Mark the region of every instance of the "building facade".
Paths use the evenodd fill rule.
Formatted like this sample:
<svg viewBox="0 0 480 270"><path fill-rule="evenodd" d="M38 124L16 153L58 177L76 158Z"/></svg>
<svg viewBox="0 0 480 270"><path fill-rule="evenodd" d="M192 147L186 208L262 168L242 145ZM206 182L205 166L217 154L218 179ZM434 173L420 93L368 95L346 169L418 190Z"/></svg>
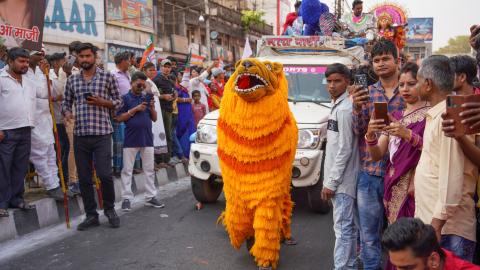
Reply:
<svg viewBox="0 0 480 270"><path fill-rule="evenodd" d="M127 50L133 52L138 56L142 55L147 41L153 36L158 59L173 56L181 60L186 58L189 52L201 58L207 56L207 38L211 39L211 53L212 59L221 58L225 62L232 63L241 58L246 36L242 28L240 8L217 1L193 0L103 0L48 0L45 22L44 42L48 53L68 50L68 44L73 41L91 42L100 48L100 60L106 63L109 69L114 68L113 57L116 53ZM273 27L269 25L256 25L251 27L248 35L252 43L250 47L255 48L255 40L264 35L273 35ZM210 33L206 33L206 19L210 24ZM245 1L237 1L241 7Z"/></svg>

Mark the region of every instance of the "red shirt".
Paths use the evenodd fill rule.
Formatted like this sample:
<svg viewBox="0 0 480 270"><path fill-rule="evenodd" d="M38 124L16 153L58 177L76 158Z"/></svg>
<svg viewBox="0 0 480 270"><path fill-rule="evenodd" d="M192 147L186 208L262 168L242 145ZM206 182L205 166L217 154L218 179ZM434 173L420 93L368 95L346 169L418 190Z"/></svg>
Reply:
<svg viewBox="0 0 480 270"><path fill-rule="evenodd" d="M444 270L480 270L480 266L475 265L469 262L463 260L457 257L451 252L447 250L443 249L443 252L444 250L446 256L445 261Z"/></svg>
<svg viewBox="0 0 480 270"><path fill-rule="evenodd" d="M206 114L206 107L204 104L200 103L193 103L192 106L193 116L194 114L195 127L197 127L198 123Z"/></svg>
<svg viewBox="0 0 480 270"><path fill-rule="evenodd" d="M475 94L480 95L480 88L475 88L473 89L474 93Z"/></svg>

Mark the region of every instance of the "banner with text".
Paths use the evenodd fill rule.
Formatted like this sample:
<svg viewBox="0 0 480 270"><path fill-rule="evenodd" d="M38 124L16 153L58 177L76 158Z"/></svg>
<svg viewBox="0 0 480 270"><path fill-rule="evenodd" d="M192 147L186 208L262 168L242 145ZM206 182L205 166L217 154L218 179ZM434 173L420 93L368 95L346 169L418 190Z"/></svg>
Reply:
<svg viewBox="0 0 480 270"><path fill-rule="evenodd" d="M7 48L18 47L22 47L29 50L41 50L43 36L44 18L46 4L46 0L37 0L35 1L0 1L0 43L4 44Z"/></svg>
<svg viewBox="0 0 480 270"><path fill-rule="evenodd" d="M103 2L96 0L47 0L47 10L45 16L45 42L49 42L63 44L67 44L73 41L91 42L97 45L102 45L105 41L104 9Z"/></svg>
<svg viewBox="0 0 480 270"><path fill-rule="evenodd" d="M107 12L107 16L106 17L107 23L133 29L138 30L154 33L153 0L105 0Z"/></svg>

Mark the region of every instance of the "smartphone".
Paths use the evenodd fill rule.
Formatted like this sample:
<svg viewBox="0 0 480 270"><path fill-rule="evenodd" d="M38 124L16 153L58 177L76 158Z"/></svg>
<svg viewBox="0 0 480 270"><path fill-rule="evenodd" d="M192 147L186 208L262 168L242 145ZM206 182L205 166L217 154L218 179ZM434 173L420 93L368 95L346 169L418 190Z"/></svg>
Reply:
<svg viewBox="0 0 480 270"><path fill-rule="evenodd" d="M151 102L153 98L153 94L146 94L145 101L146 102L148 103L146 104L150 104L150 102Z"/></svg>
<svg viewBox="0 0 480 270"><path fill-rule="evenodd" d="M468 124L462 124L461 122L463 119L459 114L467 109L462 107L463 104L469 102L480 102L480 95L448 95L446 101L446 107L447 119L453 119L455 122L455 130L452 132L456 135L468 134L467 135L479 133L480 131L480 127L472 129Z"/></svg>
<svg viewBox="0 0 480 270"><path fill-rule="evenodd" d="M67 62L69 65L73 65L75 63L76 59L77 58L73 55L69 55L67 58Z"/></svg>
<svg viewBox="0 0 480 270"><path fill-rule="evenodd" d="M367 75L365 74L356 74L354 77L354 81L355 85L358 85L363 86L364 89L368 89L368 84Z"/></svg>
<svg viewBox="0 0 480 270"><path fill-rule="evenodd" d="M388 113L388 104L385 102L374 102L374 118L377 119L383 119L385 125L389 125L390 123L390 119Z"/></svg>
<svg viewBox="0 0 480 270"><path fill-rule="evenodd" d="M86 92L88 93L84 93L83 95L85 99L86 100L87 100L94 95L90 92Z"/></svg>

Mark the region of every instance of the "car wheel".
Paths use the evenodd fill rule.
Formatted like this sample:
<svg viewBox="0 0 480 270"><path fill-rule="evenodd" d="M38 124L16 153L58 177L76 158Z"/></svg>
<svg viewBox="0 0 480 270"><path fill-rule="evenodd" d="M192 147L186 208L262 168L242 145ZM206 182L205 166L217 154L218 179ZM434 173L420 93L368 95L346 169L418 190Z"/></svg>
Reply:
<svg viewBox="0 0 480 270"><path fill-rule="evenodd" d="M330 210L330 206L328 202L321 199L321 192L323 187L323 183L320 179L316 184L310 187L308 187L308 203L310 208L313 212L323 214L327 214Z"/></svg>
<svg viewBox="0 0 480 270"><path fill-rule="evenodd" d="M223 187L223 183L221 182L215 181L216 176L212 175L206 180L200 179L191 175L191 185L194 196L199 202L206 203L212 203L216 202L222 191Z"/></svg>

